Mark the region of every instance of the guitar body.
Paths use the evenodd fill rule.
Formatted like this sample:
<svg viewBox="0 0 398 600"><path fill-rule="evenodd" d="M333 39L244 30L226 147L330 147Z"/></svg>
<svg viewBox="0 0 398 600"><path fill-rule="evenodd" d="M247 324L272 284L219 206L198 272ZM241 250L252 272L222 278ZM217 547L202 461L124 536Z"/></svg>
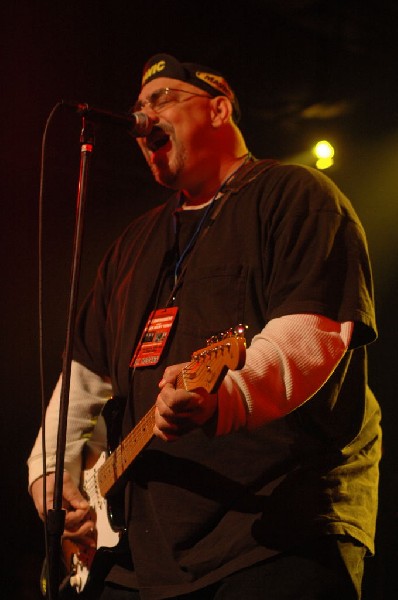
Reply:
<svg viewBox="0 0 398 600"><path fill-rule="evenodd" d="M126 544L124 538L124 506L122 494L115 494L109 501L101 496L99 492L97 479L99 470L121 437L118 431L123 399L113 396L106 404L89 440L86 444L83 451L83 464L86 468L82 473L80 488L83 495L89 500L90 508L89 516L95 523L95 533L96 548L91 548L70 538L62 538L62 552L59 578L61 582L59 590L59 600L68 600L75 598L82 600L88 600L96 598L101 590L104 578L115 563L117 559L121 559L121 552L127 552ZM42 594L46 597L47 577L47 561L44 561L40 578L40 587Z"/></svg>

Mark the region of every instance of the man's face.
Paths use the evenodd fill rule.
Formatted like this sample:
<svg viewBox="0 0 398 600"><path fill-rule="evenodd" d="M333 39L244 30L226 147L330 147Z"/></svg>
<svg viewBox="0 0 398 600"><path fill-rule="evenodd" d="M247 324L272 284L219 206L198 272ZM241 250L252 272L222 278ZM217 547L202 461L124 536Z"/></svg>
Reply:
<svg viewBox="0 0 398 600"><path fill-rule="evenodd" d="M133 110L145 112L155 123L153 130L147 137L138 139L138 143L158 183L173 189L182 189L190 184L194 177L198 177L198 172L209 156L211 148L211 112L210 107L212 98L202 90L190 84L169 78L157 78L144 86Z"/></svg>

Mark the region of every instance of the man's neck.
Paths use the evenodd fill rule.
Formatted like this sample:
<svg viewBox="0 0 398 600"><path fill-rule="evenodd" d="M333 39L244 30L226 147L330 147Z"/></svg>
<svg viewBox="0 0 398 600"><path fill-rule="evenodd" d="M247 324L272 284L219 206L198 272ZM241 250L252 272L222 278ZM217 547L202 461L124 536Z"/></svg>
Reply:
<svg viewBox="0 0 398 600"><path fill-rule="evenodd" d="M207 182L196 189L182 189L181 191L183 199L182 205L187 207L191 206L200 207L211 201L215 198L224 184L229 180L233 178L240 168L248 159L250 155L247 153L242 156L237 157L222 166L219 173L212 182Z"/></svg>

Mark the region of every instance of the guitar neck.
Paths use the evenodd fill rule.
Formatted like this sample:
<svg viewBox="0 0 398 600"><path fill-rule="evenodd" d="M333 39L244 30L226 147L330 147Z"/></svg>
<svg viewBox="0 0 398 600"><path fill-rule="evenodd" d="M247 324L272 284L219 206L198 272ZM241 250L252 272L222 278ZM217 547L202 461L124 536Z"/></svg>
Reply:
<svg viewBox="0 0 398 600"><path fill-rule="evenodd" d="M153 406L123 440L100 468L98 474L98 482L101 494L104 498L109 494L131 464L153 437L153 429L155 422L155 406Z"/></svg>
<svg viewBox="0 0 398 600"><path fill-rule="evenodd" d="M229 368L234 369L243 367L245 356L245 340L240 330L218 342L214 342L207 347L194 353L191 362L177 375L176 387L185 389L189 391L202 388L209 392L215 392ZM116 485L137 456L152 439L155 422L155 404L123 440L115 450L98 470L98 484L101 495L105 498L114 491Z"/></svg>

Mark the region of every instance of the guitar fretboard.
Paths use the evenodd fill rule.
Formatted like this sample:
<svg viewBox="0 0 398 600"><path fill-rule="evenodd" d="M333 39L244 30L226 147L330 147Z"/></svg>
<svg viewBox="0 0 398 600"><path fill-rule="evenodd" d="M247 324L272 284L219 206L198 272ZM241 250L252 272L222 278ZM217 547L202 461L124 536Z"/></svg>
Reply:
<svg viewBox="0 0 398 600"><path fill-rule="evenodd" d="M116 483L121 477L142 449L146 446L153 436L153 429L155 421L155 406L153 406L145 415L128 435L124 439L112 454L108 458L98 471L98 483L101 495L104 497L108 494Z"/></svg>

